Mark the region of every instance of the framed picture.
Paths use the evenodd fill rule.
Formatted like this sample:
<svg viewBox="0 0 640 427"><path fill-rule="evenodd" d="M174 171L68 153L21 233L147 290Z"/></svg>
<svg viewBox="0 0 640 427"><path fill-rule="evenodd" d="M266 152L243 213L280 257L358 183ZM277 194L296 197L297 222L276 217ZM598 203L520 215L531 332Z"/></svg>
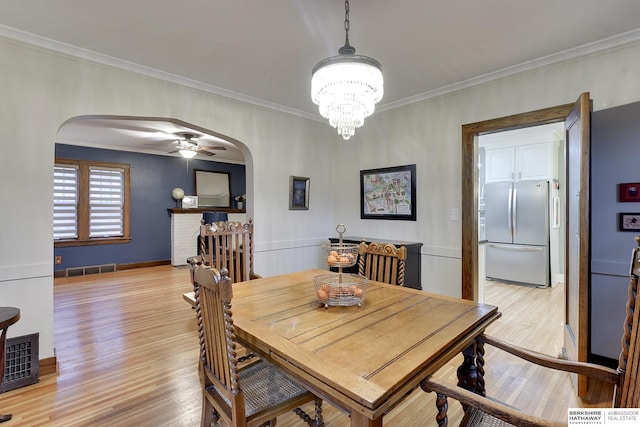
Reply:
<svg viewBox="0 0 640 427"><path fill-rule="evenodd" d="M184 196L182 200L182 208L198 208L198 196Z"/></svg>
<svg viewBox="0 0 640 427"><path fill-rule="evenodd" d="M619 213L619 231L631 231L640 232L640 213Z"/></svg>
<svg viewBox="0 0 640 427"><path fill-rule="evenodd" d="M416 220L416 164L409 165L360 171L360 195L361 219L370 219Z"/></svg>
<svg viewBox="0 0 640 427"><path fill-rule="evenodd" d="M618 185L619 189L619 202L640 202L640 183L622 183Z"/></svg>
<svg viewBox="0 0 640 427"><path fill-rule="evenodd" d="M306 177L290 176L289 187L289 210L308 210L309 206L309 192L310 178Z"/></svg>

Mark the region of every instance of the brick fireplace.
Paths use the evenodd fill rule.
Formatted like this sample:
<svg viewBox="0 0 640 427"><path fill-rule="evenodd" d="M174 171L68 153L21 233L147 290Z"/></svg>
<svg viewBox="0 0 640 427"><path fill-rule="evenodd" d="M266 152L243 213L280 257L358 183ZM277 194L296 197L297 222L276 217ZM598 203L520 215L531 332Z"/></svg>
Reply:
<svg viewBox="0 0 640 427"><path fill-rule="evenodd" d="M168 210L171 216L171 265L176 266L187 265L187 259L198 255L198 237L200 233L200 226L204 211L211 211L214 209L204 209L200 208L190 209L174 208ZM246 213L238 210L225 210L229 212L228 219L232 221L246 222Z"/></svg>
<svg viewBox="0 0 640 427"><path fill-rule="evenodd" d="M197 256L198 252L197 236L199 235L202 216L202 212L186 213L176 213L174 212L171 217L171 264L175 266L187 264L187 259L194 256Z"/></svg>

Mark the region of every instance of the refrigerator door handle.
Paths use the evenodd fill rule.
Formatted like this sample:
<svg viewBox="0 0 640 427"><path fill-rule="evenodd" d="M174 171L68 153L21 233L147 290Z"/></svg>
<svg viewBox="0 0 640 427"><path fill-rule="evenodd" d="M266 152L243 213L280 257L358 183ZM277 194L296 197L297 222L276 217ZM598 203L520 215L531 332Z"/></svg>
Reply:
<svg viewBox="0 0 640 427"><path fill-rule="evenodd" d="M508 233L511 238L513 238L513 224L512 211L513 205L512 207L513 200L512 195L513 197L513 188L510 188L508 192L507 216L508 220Z"/></svg>
<svg viewBox="0 0 640 427"><path fill-rule="evenodd" d="M517 234L517 189L513 188L512 209L512 234L514 239L516 238Z"/></svg>
<svg viewBox="0 0 640 427"><path fill-rule="evenodd" d="M537 252L541 251L546 248L542 246L524 246L509 244L504 244L488 243L487 246L492 247L499 249L506 249L516 251Z"/></svg>

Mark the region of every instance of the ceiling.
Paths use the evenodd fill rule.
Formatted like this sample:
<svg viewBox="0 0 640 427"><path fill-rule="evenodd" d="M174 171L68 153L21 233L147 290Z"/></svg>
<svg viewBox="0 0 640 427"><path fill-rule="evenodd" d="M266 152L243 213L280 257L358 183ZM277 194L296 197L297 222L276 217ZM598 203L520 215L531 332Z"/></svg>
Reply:
<svg viewBox="0 0 640 427"><path fill-rule="evenodd" d="M152 2L140 0L0 0L0 34L140 71L181 80L220 94L319 120L316 106L309 100L311 68L320 60L335 55L344 42L344 2L336 0L156 0ZM620 44L640 40L640 2L636 0L454 0L351 0L350 5L350 41L359 54L370 56L381 62L385 80L385 94L377 110L389 109L473 83Z"/></svg>

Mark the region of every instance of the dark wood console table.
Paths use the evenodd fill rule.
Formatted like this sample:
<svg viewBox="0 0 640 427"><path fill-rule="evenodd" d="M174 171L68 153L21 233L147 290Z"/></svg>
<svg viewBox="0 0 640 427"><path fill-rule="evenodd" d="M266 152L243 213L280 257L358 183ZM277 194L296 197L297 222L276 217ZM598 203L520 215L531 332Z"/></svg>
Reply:
<svg viewBox="0 0 640 427"><path fill-rule="evenodd" d="M4 378L5 360L6 355L5 350L7 328L17 322L20 318L20 311L18 308L10 307L0 307L0 379L0 386L2 383ZM12 414L0 415L0 423L8 421L12 418Z"/></svg>
<svg viewBox="0 0 640 427"><path fill-rule="evenodd" d="M400 244L404 243L407 250L407 255L405 263L405 287L421 290L421 248L423 244L419 242L411 242L363 237L348 236L350 237L343 237L343 243L359 243L363 240L368 244L372 242L389 243L399 246ZM354 273L358 273L358 262L354 266L347 268L343 268L343 272ZM332 243L339 243L339 237L333 237L328 239ZM331 269L333 270L337 271L337 269Z"/></svg>

